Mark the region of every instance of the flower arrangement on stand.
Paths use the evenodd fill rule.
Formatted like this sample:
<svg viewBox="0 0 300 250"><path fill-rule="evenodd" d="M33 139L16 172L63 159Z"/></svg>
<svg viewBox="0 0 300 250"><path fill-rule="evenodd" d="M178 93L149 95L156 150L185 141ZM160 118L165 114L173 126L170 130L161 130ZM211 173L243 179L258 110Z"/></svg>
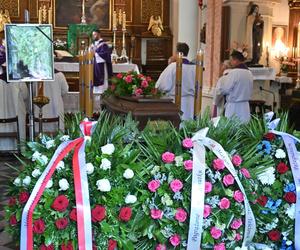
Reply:
<svg viewBox="0 0 300 250"><path fill-rule="evenodd" d="M135 72L133 72L129 71L131 72L117 74L116 77L112 78L110 87L105 93L106 95L125 96L134 96L138 97L143 96L159 96L160 92L155 87L155 81L152 80L150 76L145 76L142 74L138 74Z"/></svg>

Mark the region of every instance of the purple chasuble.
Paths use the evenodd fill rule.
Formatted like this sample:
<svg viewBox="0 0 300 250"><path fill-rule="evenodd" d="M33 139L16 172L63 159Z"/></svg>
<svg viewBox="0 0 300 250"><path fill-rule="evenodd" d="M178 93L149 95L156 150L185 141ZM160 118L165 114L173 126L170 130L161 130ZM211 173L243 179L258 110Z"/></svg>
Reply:
<svg viewBox="0 0 300 250"><path fill-rule="evenodd" d="M6 62L6 58L5 47L2 45L0 45L0 67L2 67L3 73L0 75L0 79L4 81L6 81L6 67L2 66L2 64Z"/></svg>
<svg viewBox="0 0 300 250"><path fill-rule="evenodd" d="M113 74L112 69L111 55L111 51L107 44L106 44L103 40L99 42L95 51L105 62L101 63L97 63L95 57L94 60L94 86L100 86L104 84L105 74L105 64L106 62L108 78L112 77Z"/></svg>

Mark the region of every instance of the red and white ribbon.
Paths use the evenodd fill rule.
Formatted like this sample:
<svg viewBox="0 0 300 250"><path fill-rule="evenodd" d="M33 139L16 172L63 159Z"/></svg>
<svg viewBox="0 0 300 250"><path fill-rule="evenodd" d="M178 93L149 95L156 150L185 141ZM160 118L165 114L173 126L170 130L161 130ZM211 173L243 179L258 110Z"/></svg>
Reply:
<svg viewBox="0 0 300 250"><path fill-rule="evenodd" d="M95 127L96 122L85 121L80 124L80 128L84 136L71 141L64 142L58 147L49 163L37 182L31 193L22 213L20 250L33 250L34 245L33 238L33 212L41 197L58 164L70 151L74 149L73 162L74 185L75 191L77 215L78 246L79 250L92 250L92 237L91 214L89 198L89 190L86 170L85 153L85 145L86 141L92 133Z"/></svg>

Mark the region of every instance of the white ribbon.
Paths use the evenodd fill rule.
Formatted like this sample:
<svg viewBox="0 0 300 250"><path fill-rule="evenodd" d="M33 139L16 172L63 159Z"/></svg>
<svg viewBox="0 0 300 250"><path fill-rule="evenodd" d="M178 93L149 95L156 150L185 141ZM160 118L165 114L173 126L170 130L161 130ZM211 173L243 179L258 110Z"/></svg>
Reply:
<svg viewBox="0 0 300 250"><path fill-rule="evenodd" d="M192 191L191 202L190 225L189 232L187 249L192 250L199 249L201 242L202 231L203 221L204 201L205 179L205 150L204 146L210 149L218 158L223 160L225 166L229 171L232 175L237 183L244 197L245 213L245 229L242 247L247 247L251 243L255 233L256 229L256 224L254 215L251 208L244 189L242 184L239 179L234 167L228 155L221 145L215 141L205 136L209 129L205 128L196 133L196 134L193 138L194 151L193 152L193 174Z"/></svg>

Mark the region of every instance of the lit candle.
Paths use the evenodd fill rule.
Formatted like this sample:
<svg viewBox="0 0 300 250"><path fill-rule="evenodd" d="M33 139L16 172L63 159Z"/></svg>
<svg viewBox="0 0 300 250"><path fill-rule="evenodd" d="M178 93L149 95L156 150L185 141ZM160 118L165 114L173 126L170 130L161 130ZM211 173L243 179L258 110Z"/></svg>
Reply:
<svg viewBox="0 0 300 250"><path fill-rule="evenodd" d="M126 14L124 10L123 14L122 27L123 30L126 30Z"/></svg>
<svg viewBox="0 0 300 250"><path fill-rule="evenodd" d="M115 30L117 26L117 13L114 9L113 16L113 30Z"/></svg>

